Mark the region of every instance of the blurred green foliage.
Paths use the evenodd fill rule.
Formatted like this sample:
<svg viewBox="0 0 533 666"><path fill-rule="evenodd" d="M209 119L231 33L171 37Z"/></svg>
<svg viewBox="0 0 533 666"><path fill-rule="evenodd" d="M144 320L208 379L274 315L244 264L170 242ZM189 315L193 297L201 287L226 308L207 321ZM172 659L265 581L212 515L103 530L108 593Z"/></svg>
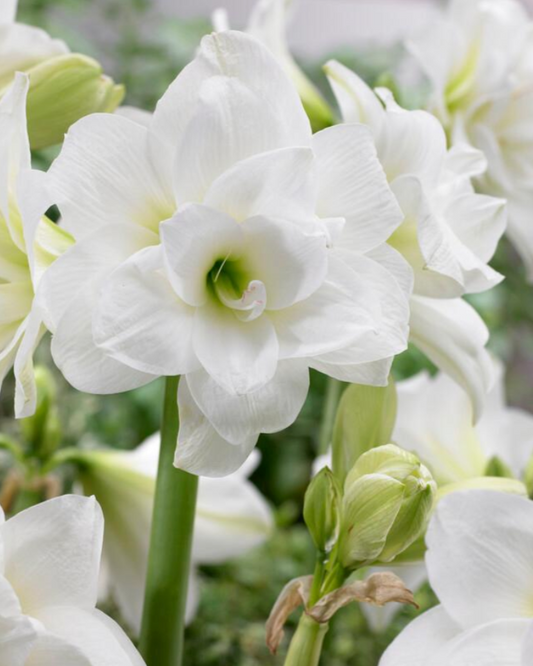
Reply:
<svg viewBox="0 0 533 666"><path fill-rule="evenodd" d="M288 580L311 572L314 564L314 549L301 521L303 495L308 484L313 460L318 452L318 441L326 378L312 372L310 394L298 421L285 432L261 437L262 462L252 479L274 506L279 530L269 543L239 561L202 570L202 598L197 618L187 631L186 663L190 666L257 666L283 663L284 648L276 659L268 654L264 641L264 622L278 594ZM172 80L192 56L202 35L211 29L207 17L187 22L156 14L150 0L20 0L19 20L43 27L53 35L65 39L71 48L99 59L114 79L127 85L126 103L150 110ZM161 381L123 395L91 396L73 391L54 368L57 377L64 446L110 446L122 449L133 448L158 429L163 386ZM491 347L507 364L510 402L530 409L533 371L533 290L525 281L524 269L508 242L503 241L493 263L508 279L491 292L471 298L492 331ZM328 666L376 666L384 648L415 613L414 609L403 609L385 635L373 635L357 605L352 605L336 616L327 635L322 663ZM383 83L402 53L397 47L385 51L359 52L346 49L323 58L336 57L373 84ZM435 370L417 349L410 349L395 360L394 375L399 380L424 369ZM0 431L17 437L20 427L12 418L12 378L7 379L0 401ZM330 94L319 64L302 63L308 73L330 99ZM45 169L57 152L53 149L34 156L36 166ZM417 598L423 609L435 602L430 590L424 589ZM37 358L51 367L46 337ZM417 97L411 94L401 102L414 107ZM295 613L286 629L289 636L298 618ZM73 479L67 478L66 490Z"/></svg>

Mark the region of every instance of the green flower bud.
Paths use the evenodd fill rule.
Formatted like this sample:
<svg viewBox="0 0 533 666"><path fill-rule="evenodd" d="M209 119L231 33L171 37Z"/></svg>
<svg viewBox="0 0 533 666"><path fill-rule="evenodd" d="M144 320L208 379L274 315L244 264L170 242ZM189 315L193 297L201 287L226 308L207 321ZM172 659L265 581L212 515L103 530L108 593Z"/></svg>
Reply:
<svg viewBox="0 0 533 666"><path fill-rule="evenodd" d="M49 59L29 69L30 86L27 102L27 114L30 142L32 149L39 149L62 142L64 135L72 124L86 115L97 112L113 112L124 98L124 86L114 84L112 79L104 75L100 64L91 58L78 54L63 54Z"/></svg>
<svg viewBox="0 0 533 666"><path fill-rule="evenodd" d="M352 569L378 562L389 562L406 549L424 533L432 507L437 487L431 475L415 455L390 444L372 449L361 456L350 471L345 482L340 540L340 559L345 569Z"/></svg>
<svg viewBox="0 0 533 666"><path fill-rule="evenodd" d="M387 444L391 439L396 417L397 399L395 385L391 377L386 387L376 387L351 384L345 391L340 402L334 429L332 445L332 467L336 476L343 481L349 471L360 456L371 448Z"/></svg>
<svg viewBox="0 0 533 666"><path fill-rule="evenodd" d="M337 540L340 526L341 490L340 484L329 468L323 467L312 480L305 494L303 514L305 522L318 550L325 553L329 552Z"/></svg>
<svg viewBox="0 0 533 666"><path fill-rule="evenodd" d="M55 381L51 373L46 367L38 366L35 370L35 376L37 395L37 401L35 413L30 417L20 420L21 433L30 447L34 455L42 459L48 458L59 446L61 437L61 429L57 406L57 397Z"/></svg>

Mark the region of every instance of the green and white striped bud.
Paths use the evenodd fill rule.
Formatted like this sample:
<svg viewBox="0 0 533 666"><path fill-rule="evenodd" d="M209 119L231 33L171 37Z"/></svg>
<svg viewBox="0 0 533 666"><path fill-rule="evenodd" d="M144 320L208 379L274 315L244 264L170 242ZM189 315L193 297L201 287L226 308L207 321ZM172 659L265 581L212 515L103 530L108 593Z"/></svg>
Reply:
<svg viewBox="0 0 533 666"><path fill-rule="evenodd" d="M415 455L391 444L370 449L360 457L350 471L345 482L339 552L340 561L346 570L355 569L364 565L389 562L409 547L425 531L436 493L436 485L430 473Z"/></svg>

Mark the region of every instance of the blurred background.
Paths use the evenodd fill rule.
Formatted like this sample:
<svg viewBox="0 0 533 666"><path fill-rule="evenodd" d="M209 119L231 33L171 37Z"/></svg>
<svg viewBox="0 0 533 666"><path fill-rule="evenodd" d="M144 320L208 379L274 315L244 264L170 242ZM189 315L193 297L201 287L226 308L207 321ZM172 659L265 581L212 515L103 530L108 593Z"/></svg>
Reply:
<svg viewBox="0 0 533 666"><path fill-rule="evenodd" d="M278 531L268 544L236 562L203 570L202 596L198 616L187 632L187 666L255 666L283 663L282 657L271 658L264 645L264 622L278 593L289 579L312 571L315 555L301 521L302 498L310 477L311 463L318 452L319 424L325 389L324 377L312 376L312 389L299 421L283 434L261 437L262 462L252 479L275 507ZM97 57L116 81L127 84L127 104L151 110L165 89L192 57L202 35L211 30L210 16L222 3L217 0L20 0L18 20L45 28L53 36L63 38L73 50ZM420 29L443 7L439 0L300 0L289 29L289 42L298 61L326 95L330 95L320 69L324 61L333 56L353 68L370 83L389 81L391 75L402 83L402 103L413 107L422 102L427 91L424 80L405 56L401 42ZM489 293L471 299L492 331L491 348L506 362L509 403L532 409L533 359L533 289L526 284L523 267L508 243L503 241L492 265L509 277ZM105 445L123 449L133 448L158 429L163 384L157 382L131 393L103 398L76 393L58 376L65 445ZM384 635L373 635L355 604L336 616L326 641L323 663L329 666L376 666L384 648L413 614L409 609L403 611ZM412 349L396 359L394 370L397 379L409 376L429 365ZM232 28L244 28L254 0L225 0ZM16 433L9 385L0 404L1 431ZM52 151L38 157L44 166L55 156ZM419 598L424 606L433 601L428 590ZM46 343L39 349L40 361L47 362ZM533 0L523 2L533 10Z"/></svg>

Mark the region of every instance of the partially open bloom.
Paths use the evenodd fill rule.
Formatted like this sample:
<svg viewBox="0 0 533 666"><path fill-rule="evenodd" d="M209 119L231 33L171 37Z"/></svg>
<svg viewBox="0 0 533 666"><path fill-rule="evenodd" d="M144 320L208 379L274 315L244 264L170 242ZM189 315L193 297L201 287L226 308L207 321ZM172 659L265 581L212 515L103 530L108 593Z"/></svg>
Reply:
<svg viewBox="0 0 533 666"><path fill-rule="evenodd" d="M445 124L452 144L466 142L483 151L488 161L488 171L478 175L477 185L484 191L506 197L509 202L509 219L508 234L525 263L530 279L533 275L533 225L531 221L531 209L533 205L533 142L529 126L533 109L532 24L526 9L516 0L452 0L443 18L429 25L409 46L430 80L432 91L429 107Z"/></svg>
<svg viewBox="0 0 533 666"><path fill-rule="evenodd" d="M338 63L330 62L325 68L339 103L344 120L348 122L362 122L370 128L375 141L378 155L403 214L403 223L387 240L389 245L403 255L414 271L414 291L411 300L411 339L432 361L449 374L470 393L476 417L480 414L484 397L491 383L490 362L484 348L488 338L486 327L471 307L459 299L463 294L480 292L492 287L503 278L487 265L505 228L505 204L503 200L474 193L470 178L483 173L486 163L482 154L466 145L459 145L447 151L445 132L437 119L425 111L406 111L397 105L388 90L377 91L382 100L354 73Z"/></svg>
<svg viewBox="0 0 533 666"><path fill-rule="evenodd" d="M44 213L51 203L42 183L43 173L31 171L30 149L26 127L26 100L28 88L28 77L18 73L12 86L0 101L0 122L2 127L0 146L0 272L0 386L8 371L14 366L16 382L15 410L17 417L27 416L34 411L36 398L32 354L44 331L39 313L34 305L34 293L44 271L72 243L69 235L45 217Z"/></svg>
<svg viewBox="0 0 533 666"><path fill-rule="evenodd" d="M357 125L335 126L312 137L309 123L294 87L268 50L251 37L233 31L204 37L198 57L182 72L161 99L147 127L121 116L96 115L83 119L70 130L61 153L50 169L50 188L60 208L64 225L79 242L46 273L41 300L47 324L54 334L51 353L68 380L80 390L109 394L142 385L161 375L184 375L179 390L181 425L176 464L195 473L217 476L230 473L240 466L254 446L259 433L281 430L294 421L307 395L309 366L335 375L340 371L370 383L386 383L392 356L406 347L408 302L404 291L390 272L369 254L401 223L401 215L378 162L368 129ZM343 228L353 242L350 249L336 250L331 245Z"/></svg>
<svg viewBox="0 0 533 666"><path fill-rule="evenodd" d="M104 527L101 510L94 499L71 496L63 496L28 509L5 522L0 508L0 661L3 666L47 666L51 664L67 664L75 666L144 666L143 660L118 624L96 609L99 567Z"/></svg>
<svg viewBox="0 0 533 666"><path fill-rule="evenodd" d="M133 451L101 450L77 451L71 458L80 464L82 489L86 494L95 496L102 508L106 525L103 547L103 559L101 590L106 596L109 592L131 629L138 634L140 630L155 488L161 436L157 433ZM265 499L247 478L253 471L258 462L259 454L255 451L243 467L233 474L222 479L201 478L199 488L192 555L193 568L189 588L187 616L190 621L196 609L198 595L195 569L196 565L221 563L245 553L265 540L272 530L273 522L271 511Z"/></svg>
<svg viewBox="0 0 533 666"><path fill-rule="evenodd" d="M486 491L470 491L451 494L439 504L427 534L428 551L426 559L430 582L441 603L412 622L387 649L380 662L380 666L446 666L453 664L503 666L530 666L533 647L533 566L531 559L533 544L533 503L525 498Z"/></svg>

